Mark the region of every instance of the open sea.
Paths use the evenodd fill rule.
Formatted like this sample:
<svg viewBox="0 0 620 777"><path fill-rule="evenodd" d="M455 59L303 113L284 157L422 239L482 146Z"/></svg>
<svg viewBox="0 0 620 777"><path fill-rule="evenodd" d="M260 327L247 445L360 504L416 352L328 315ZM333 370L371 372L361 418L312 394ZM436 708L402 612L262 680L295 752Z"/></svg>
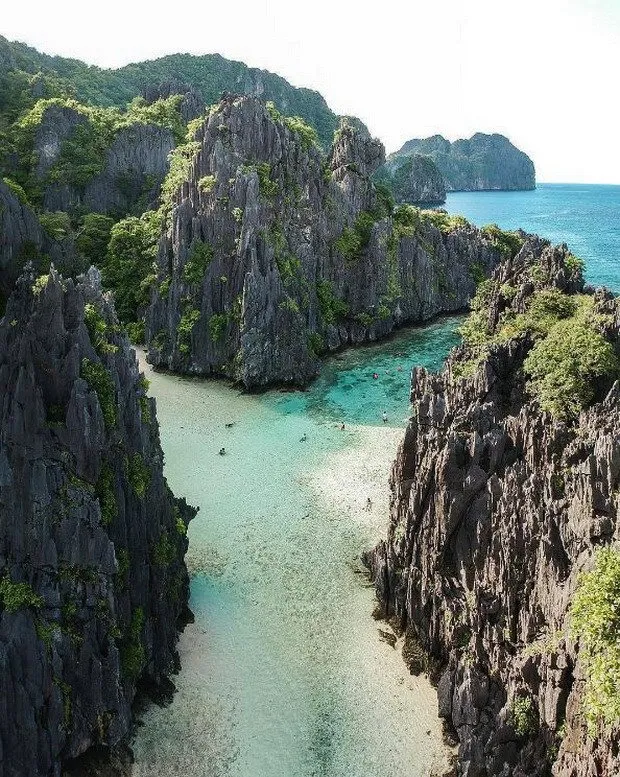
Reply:
<svg viewBox="0 0 620 777"><path fill-rule="evenodd" d="M463 215L477 226L494 223L504 229L522 229L545 237L556 243L566 243L572 251L586 262L586 280L596 286L605 286L616 293L620 292L620 185L556 184L539 184L535 191L521 192L461 192L448 194L445 207L449 212Z"/></svg>
<svg viewBox="0 0 620 777"><path fill-rule="evenodd" d="M409 372L415 364L437 370L458 339L456 316L400 333L382 344L351 350L327 360L317 381L305 392L246 395L222 383L157 374L146 368L157 407L170 487L201 509L190 527L191 606L196 618L179 640L182 668L175 680L178 690L168 708L149 706L134 739L135 777L428 777L441 752L435 693L425 679L408 676L399 652L384 639L387 626L372 619L373 593L360 568L359 555L385 535L388 517L388 472L409 413ZM588 281L620 292L620 186L542 185L534 192L450 194L446 207L480 225L495 223L506 229L521 227L567 245L585 261Z"/></svg>

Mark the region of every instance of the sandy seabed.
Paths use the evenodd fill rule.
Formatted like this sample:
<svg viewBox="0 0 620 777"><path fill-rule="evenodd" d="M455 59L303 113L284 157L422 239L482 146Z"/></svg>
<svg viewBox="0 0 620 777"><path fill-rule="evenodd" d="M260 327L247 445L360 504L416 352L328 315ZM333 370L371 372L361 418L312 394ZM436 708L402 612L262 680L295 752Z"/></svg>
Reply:
<svg viewBox="0 0 620 777"><path fill-rule="evenodd" d="M349 423L343 432L333 419L303 413L304 397L246 396L220 384L151 373L151 392L157 398L167 475L172 489L202 509L190 528L188 562L192 575L192 606L196 619L179 638L182 670L174 680L178 690L168 708L148 707L134 741L135 776L200 777L425 777L444 760L435 692L426 679L409 676L397 644L394 649L380 637L389 628L373 619L374 594L358 560L388 529L388 475L403 429ZM227 446L227 457L216 455L221 446ZM232 430L224 427L226 420L235 422Z"/></svg>

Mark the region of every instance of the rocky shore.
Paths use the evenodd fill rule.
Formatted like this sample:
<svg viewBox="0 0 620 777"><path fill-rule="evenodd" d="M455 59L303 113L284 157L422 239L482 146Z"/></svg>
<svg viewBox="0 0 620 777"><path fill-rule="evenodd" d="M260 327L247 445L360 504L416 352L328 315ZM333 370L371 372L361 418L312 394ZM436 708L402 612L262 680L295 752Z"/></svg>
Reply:
<svg viewBox="0 0 620 777"><path fill-rule="evenodd" d="M610 777L619 773L618 730L613 715L613 686L599 686L593 697L593 654L600 669L613 653L592 652L592 636L570 609L583 585L583 573L602 565L601 549L617 549L620 406L616 356L619 344L620 312L612 295L584 288L580 265L563 246L554 248L542 240L529 239L515 258L502 263L474 301L474 309L464 329L466 344L456 349L438 375L415 368L412 377L412 415L393 466L389 536L369 557L381 611L405 636L404 655L413 672L427 671L437 684L440 711L448 736L459 744L456 774L466 777L595 777ZM609 369L580 383L569 371L550 393L545 393L556 367L551 342L561 351L564 338L577 363L587 341L591 366L604 354ZM547 337L545 375L537 376L533 353ZM564 413L562 401L579 396L579 405ZM602 623L603 633L615 628L613 619ZM598 618L594 604L585 618Z"/></svg>
<svg viewBox="0 0 620 777"><path fill-rule="evenodd" d="M195 511L173 496L165 481L154 399L150 399L131 347L101 289L99 275L94 269L76 281L62 278L53 268L48 275L23 274L8 302L0 327L0 394L2 401L0 444L0 682L3 711L0 715L0 773L7 776L60 775L64 767L80 773L80 763L94 752L109 755L125 743L132 724L132 705L138 694L169 686L168 676L178 668L175 642L187 616L188 578L184 561L187 525Z"/></svg>

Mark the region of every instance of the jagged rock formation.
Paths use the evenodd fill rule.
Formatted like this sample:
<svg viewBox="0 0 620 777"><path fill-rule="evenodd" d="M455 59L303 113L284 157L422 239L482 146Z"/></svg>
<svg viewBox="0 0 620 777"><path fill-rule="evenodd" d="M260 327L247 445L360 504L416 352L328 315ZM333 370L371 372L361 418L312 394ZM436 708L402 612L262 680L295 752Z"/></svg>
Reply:
<svg viewBox="0 0 620 777"><path fill-rule="evenodd" d="M107 153L104 170L87 184L83 194L82 205L91 212L110 214L139 213L154 206L157 202L161 185L169 169L168 157L175 145L173 134L169 129L155 125L135 124L118 131Z"/></svg>
<svg viewBox="0 0 620 777"><path fill-rule="evenodd" d="M399 151L390 156L390 162L394 162L400 157L405 157L415 154L422 154L431 158L443 176L447 191L510 190L530 190L535 188L535 170L531 159L523 152L518 149L504 136L497 134L476 133L471 138L458 140L451 143L439 134L425 139L413 139L406 142Z"/></svg>
<svg viewBox="0 0 620 777"><path fill-rule="evenodd" d="M152 206L157 200L162 182L168 171L168 156L176 144L171 130L161 126L136 123L118 130L106 152L101 172L95 174L86 182L56 180L54 169L61 159L65 143L74 139L77 128L88 124L88 118L78 110L65 106L51 104L46 109L34 137L33 155L35 160L34 175L42 189L43 210L73 213L79 210L119 216L129 213L138 214Z"/></svg>
<svg viewBox="0 0 620 777"><path fill-rule="evenodd" d="M164 478L154 400L147 397L135 357L110 305L102 297L98 272L93 269L79 281L63 280L53 269L47 277L21 276L0 325L0 601L0 772L7 777L60 776L62 766L96 746L114 747L129 734L132 704L138 687L160 684L179 665L174 643L187 608L188 578L183 558L187 545L185 530L193 511L171 494Z"/></svg>
<svg viewBox="0 0 620 777"><path fill-rule="evenodd" d="M69 241L58 242L47 234L30 208L6 185L0 179L0 310L4 310L4 305L17 279L28 261L34 262L41 270L49 268L49 262L53 261L58 268L67 273L72 273L79 269L78 259L73 244Z"/></svg>
<svg viewBox="0 0 620 777"><path fill-rule="evenodd" d="M346 122L339 129L329 158L324 159L307 132L252 97L229 97L210 113L196 137L197 150L185 182L180 186L168 228L160 242L157 279L146 324L149 359L157 366L190 373L227 375L251 388L276 382L304 384L316 374L320 352L383 337L400 325L426 320L437 314L464 308L475 288L474 276L490 271L501 256L492 238L462 220L450 221L446 214L422 214L409 207L389 216L369 177L385 159L382 145Z"/></svg>
<svg viewBox="0 0 620 777"><path fill-rule="evenodd" d="M197 91L189 84L182 83L173 78L157 85L151 84L145 86L142 91L142 97L150 104L162 99L164 100L175 95L182 95L182 100L179 106L179 111L182 119L185 124L203 114L206 107L205 101Z"/></svg>
<svg viewBox="0 0 620 777"><path fill-rule="evenodd" d="M378 179L389 187L396 201L414 204L436 205L444 203L446 198L446 190L442 175L438 168L430 157L415 153L407 156L392 156L378 175Z"/></svg>
<svg viewBox="0 0 620 777"><path fill-rule="evenodd" d="M620 478L620 384L603 378L593 382L594 404L573 420L561 421L542 411L527 386L523 360L533 349L532 329L502 336L518 315L532 309L540 289L555 289L567 295L584 291L581 271L565 250L531 238L513 260L506 261L495 271L485 307L475 313L491 335L486 351L466 344L453 352L439 375L416 369L412 377L412 415L392 471L391 517L388 538L369 557L382 612L406 633L406 655L413 671L428 670L438 683L440 714L459 743L458 774L467 777L595 777L609 777L620 773L618 729L599 728L588 734L582 709L585 683L584 664L567 615L581 571L590 566L595 548L619 542L618 489ZM591 325L619 350L620 308L609 292L597 292L592 301ZM562 309L562 295L550 298L547 315Z"/></svg>

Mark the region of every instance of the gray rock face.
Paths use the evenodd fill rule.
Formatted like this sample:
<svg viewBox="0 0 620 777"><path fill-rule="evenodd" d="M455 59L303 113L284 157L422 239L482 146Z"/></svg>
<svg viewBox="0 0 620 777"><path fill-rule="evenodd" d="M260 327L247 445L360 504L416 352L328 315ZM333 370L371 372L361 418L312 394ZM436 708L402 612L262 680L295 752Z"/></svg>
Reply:
<svg viewBox="0 0 620 777"><path fill-rule="evenodd" d="M72 273L77 269L77 256L73 245L68 241L58 242L52 239L42 228L37 217L27 205L23 204L11 190L0 179L0 301L2 308L17 279L27 262L31 261L41 267L48 266L51 259L63 272Z"/></svg>
<svg viewBox="0 0 620 777"><path fill-rule="evenodd" d="M96 745L111 748L123 740L129 731L137 685L161 684L178 664L175 643L188 598L188 578L183 558L187 545L184 529L194 512L171 494L162 473L163 455L160 447L154 400L147 397L134 354L102 294L97 270L75 283L53 272L33 290L34 276L22 276L0 323L0 394L2 398L0 436L0 773L9 777L44 775L59 777L63 765Z"/></svg>
<svg viewBox="0 0 620 777"><path fill-rule="evenodd" d="M149 104L161 99L166 99L175 95L182 95L183 98L179 107L182 120L186 124L190 121L200 116L204 113L206 106L204 99L191 85L180 82L174 79L172 79L156 85L151 85L145 86L142 90L142 95Z"/></svg>
<svg viewBox="0 0 620 777"><path fill-rule="evenodd" d="M415 153L407 156L392 156L378 178L389 186L397 202L433 205L444 203L446 198L446 190L441 172L430 157Z"/></svg>
<svg viewBox="0 0 620 777"><path fill-rule="evenodd" d="M436 375L417 368L412 375L412 415L392 471L391 518L387 541L379 545L369 559L381 608L406 631L407 655L417 657L417 670L427 669L438 683L440 714L459 743L458 775L496 777L595 777L619 775L618 730L599 730L589 737L581 710L584 676L577 645L568 630L567 613L581 571L589 567L595 547L618 542L618 482L620 475L620 384L598 386L599 403L582 412L574 423L556 422L527 396L522 365L533 343L528 333L494 346L469 377L458 377L473 353L463 346L453 351L443 371ZM507 306L522 313L536 286L573 293L584 289L580 272L566 262L567 247L553 248L541 240L529 240L515 259L504 263L493 274L498 283L487 308L492 332ZM594 309L607 317L601 332L617 346L620 327L620 306L607 292L596 292ZM502 296L507 284L516 291L510 303Z"/></svg>
<svg viewBox="0 0 620 777"><path fill-rule="evenodd" d="M57 161L60 155L64 142L71 137L77 127L87 123L86 116L69 107L52 104L47 109L35 133L34 152L36 157L35 174L38 179L43 180Z"/></svg>
<svg viewBox="0 0 620 777"><path fill-rule="evenodd" d="M469 139L456 140L453 144L439 135L424 139L414 139L407 141L399 151L389 157L391 161L414 154L422 154L431 158L443 176L447 191L510 190L528 190L535 189L535 170L531 159L523 152L517 149L504 135L477 133Z"/></svg>
<svg viewBox="0 0 620 777"><path fill-rule="evenodd" d="M106 162L103 172L88 183L81 198L82 204L88 211L107 214L117 214L136 213L149 209L157 202L161 185L168 171L169 166L168 157L175 145L175 141L172 132L165 128L154 125L135 124L118 131L106 155Z"/></svg>
<svg viewBox="0 0 620 777"><path fill-rule="evenodd" d="M366 133L343 122L328 159L254 97L228 97L213 111L197 134L199 146L187 179L178 192L168 228L161 240L158 258L158 277L146 323L149 358L154 365L188 373L226 375L252 388L274 383L307 384L318 368L317 354L347 345L381 338L405 323L421 322L441 313L464 308L475 289L475 271L487 272L499 262L499 252L487 235L468 225L439 231L422 213L406 226L386 216L369 176L384 162L383 147Z"/></svg>
<svg viewBox="0 0 620 777"><path fill-rule="evenodd" d="M138 214L146 210L156 202L162 182L167 173L169 165L168 156L176 144L170 129L154 125L135 124L118 130L106 153L102 172L94 176L83 187L53 180L53 167L61 157L64 143L71 139L78 127L88 122L88 118L73 108L51 105L46 110L34 138L35 174L43 189L43 209L49 211L62 211L71 213L79 209L104 214L120 216L130 213Z"/></svg>

